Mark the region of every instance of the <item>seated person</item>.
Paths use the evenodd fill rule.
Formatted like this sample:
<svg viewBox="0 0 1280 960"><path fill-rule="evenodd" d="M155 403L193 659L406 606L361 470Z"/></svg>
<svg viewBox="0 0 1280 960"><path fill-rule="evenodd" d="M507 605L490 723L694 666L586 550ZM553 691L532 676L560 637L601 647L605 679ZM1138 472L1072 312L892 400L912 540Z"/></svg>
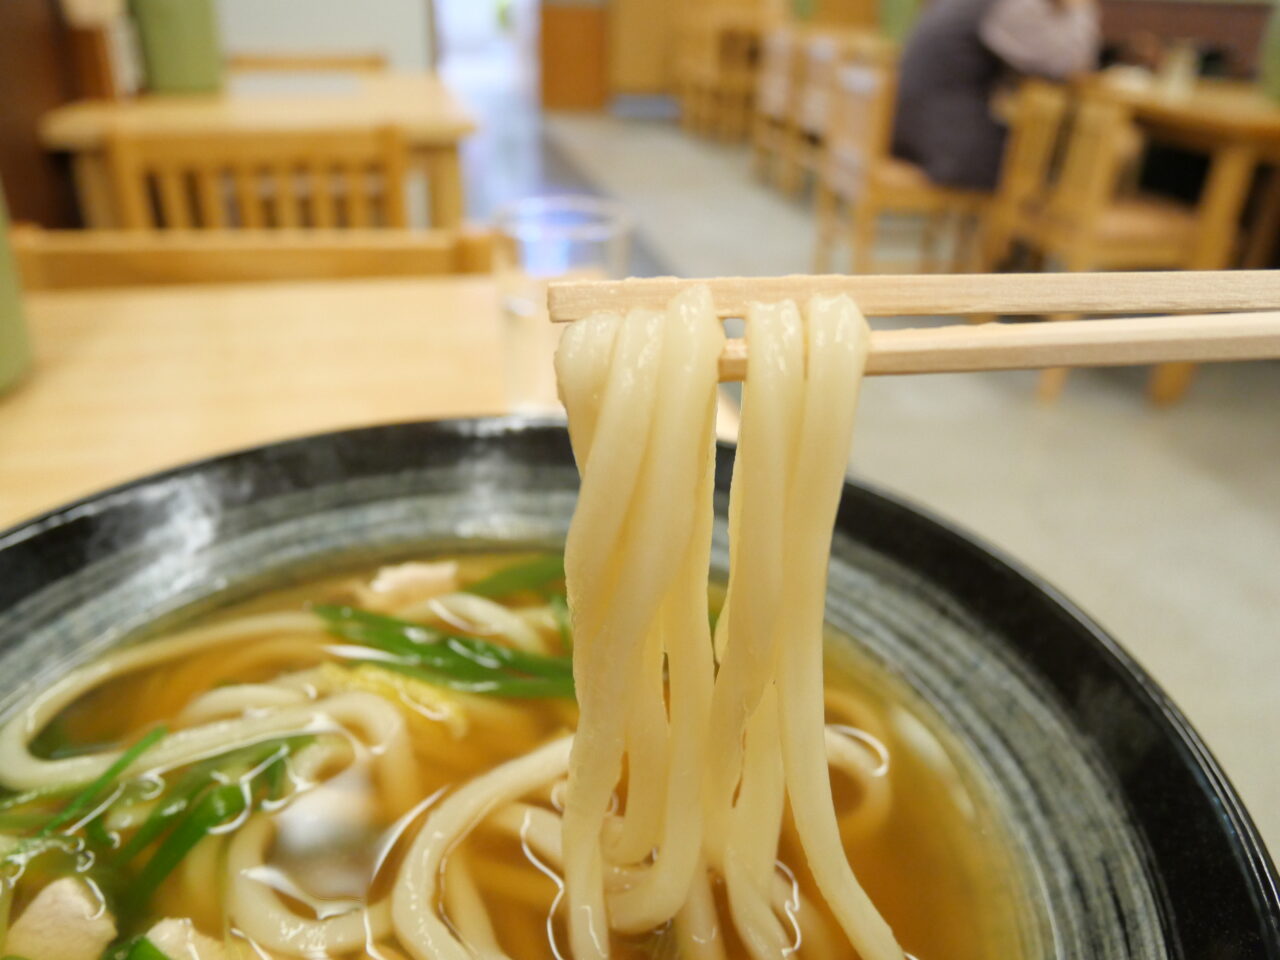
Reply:
<svg viewBox="0 0 1280 960"><path fill-rule="evenodd" d="M1095 67L1099 53L1099 18L1095 0L935 0L923 10L906 44L901 61L893 145L894 153L921 166L935 183L962 188L991 189L997 182L1006 129L992 111L995 92L1017 74L1029 74L1057 80Z"/></svg>

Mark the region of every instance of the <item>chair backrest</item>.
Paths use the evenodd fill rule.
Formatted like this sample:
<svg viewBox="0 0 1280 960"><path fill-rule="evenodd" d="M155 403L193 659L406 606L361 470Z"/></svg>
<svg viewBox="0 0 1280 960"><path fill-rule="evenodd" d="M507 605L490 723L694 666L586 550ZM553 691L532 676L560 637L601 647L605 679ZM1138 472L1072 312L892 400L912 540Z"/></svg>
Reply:
<svg viewBox="0 0 1280 960"><path fill-rule="evenodd" d="M399 277L488 272L491 267L494 240L489 232L434 230L221 230L195 231L45 230L24 225L11 230L10 238L24 286L29 291L152 285L255 282L368 277Z"/></svg>
<svg viewBox="0 0 1280 960"><path fill-rule="evenodd" d="M803 42L799 76L800 88L797 117L798 126L806 132L818 137L824 136L829 117L831 99L837 71L842 64L849 63L892 66L896 60L897 46L874 30L854 29L828 29L810 34Z"/></svg>
<svg viewBox="0 0 1280 960"><path fill-rule="evenodd" d="M835 81L835 74L842 57L843 42L841 37L833 33L822 32L811 35L802 44L802 63L800 69L800 88L796 121L799 128L806 133L819 137L823 135L827 122L831 89Z"/></svg>
<svg viewBox="0 0 1280 960"><path fill-rule="evenodd" d="M1117 102L1093 97L1081 98L1072 118L1060 172L1048 194L1048 213L1059 224L1085 229L1097 221L1105 206L1115 194L1135 136L1135 130L1127 109Z"/></svg>
<svg viewBox="0 0 1280 960"><path fill-rule="evenodd" d="M793 28L780 24L765 31L762 38L759 70L757 74L756 111L774 119L784 119L790 110L799 45L799 36Z"/></svg>
<svg viewBox="0 0 1280 960"><path fill-rule="evenodd" d="M1069 101L1067 88L1036 79L1026 79L1021 84L1013 101L1008 133L996 196L996 205L1013 215L1028 202L1043 197L1047 191Z"/></svg>
<svg viewBox="0 0 1280 960"><path fill-rule="evenodd" d="M847 61L836 68L831 90L822 167L824 179L837 191L849 195L856 193L868 171L889 157L897 82L897 48L891 41L875 38L850 46Z"/></svg>
<svg viewBox="0 0 1280 960"><path fill-rule="evenodd" d="M200 134L135 135L118 129L108 135L107 158L121 225L128 229L326 228L407 227L405 200L406 149L400 131L362 129L343 131L268 131L217 137Z"/></svg>
<svg viewBox="0 0 1280 960"><path fill-rule="evenodd" d="M778 120L786 116L791 103L791 83L795 60L797 43L796 32L791 27L780 26L767 29L760 41L760 68L755 79L755 110Z"/></svg>

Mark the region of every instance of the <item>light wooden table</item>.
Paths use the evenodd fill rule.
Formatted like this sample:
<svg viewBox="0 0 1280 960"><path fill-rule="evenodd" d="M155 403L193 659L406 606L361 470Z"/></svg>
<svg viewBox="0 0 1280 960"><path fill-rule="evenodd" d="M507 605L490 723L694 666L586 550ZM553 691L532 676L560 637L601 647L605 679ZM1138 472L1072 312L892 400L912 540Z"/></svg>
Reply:
<svg viewBox="0 0 1280 960"><path fill-rule="evenodd" d="M290 436L390 421L502 413L509 405L498 288L491 278L460 277L156 288L30 294L26 303L36 357L36 368L20 386L0 397L0 528L103 487L196 458ZM552 342L548 339L539 351L525 351L522 362L550 371Z"/></svg>
<svg viewBox="0 0 1280 960"><path fill-rule="evenodd" d="M78 101L55 108L40 119L39 137L48 150L70 153L82 213L89 227L108 227L116 225L114 204L105 169L104 141L107 130L115 128L151 134L176 133L240 133L258 130L312 130L395 127L403 132L414 163L425 172L430 200L431 226L454 227L463 219L463 192L458 151L460 141L477 128L474 119L437 76L424 73L373 73L339 76L337 86L324 85L318 90L293 92L230 92L214 95L182 95L144 96L116 101Z"/></svg>
<svg viewBox="0 0 1280 960"><path fill-rule="evenodd" d="M1207 154L1211 165L1198 203L1196 238L1190 269L1213 270L1234 267L1240 220L1259 162L1280 156L1280 105L1266 97L1256 85L1236 81L1200 80L1189 90L1178 95L1163 92L1157 80L1145 85L1119 82L1103 72L1084 81L1087 91L1119 101L1130 109L1136 122L1150 138ZM1181 394L1194 368L1187 364L1163 364L1151 386L1154 396Z"/></svg>

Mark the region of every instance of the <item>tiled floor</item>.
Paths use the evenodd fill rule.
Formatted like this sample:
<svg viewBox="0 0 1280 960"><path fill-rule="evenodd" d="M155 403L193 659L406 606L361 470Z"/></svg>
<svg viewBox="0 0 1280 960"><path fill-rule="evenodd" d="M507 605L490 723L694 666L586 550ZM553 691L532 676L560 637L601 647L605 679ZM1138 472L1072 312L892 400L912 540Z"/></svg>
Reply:
<svg viewBox="0 0 1280 960"><path fill-rule="evenodd" d="M1143 401L1144 370L1077 371L1060 402L1046 408L1033 402L1034 374L1018 373L875 379L864 390L853 473L909 498L977 533L1042 574L1112 631L1183 707L1223 763L1273 847L1280 848L1280 424L1280 365L1252 364L1205 368L1186 402L1171 410L1155 411ZM559 114L546 120L509 93L491 98L486 110L492 128L473 148L490 162L474 164L469 182L477 214L505 196L554 188L591 189L610 194L631 207L643 242L636 273L672 272L687 276L800 273L809 270L814 227L806 204L783 198L750 179L744 150L690 139L669 123Z"/></svg>

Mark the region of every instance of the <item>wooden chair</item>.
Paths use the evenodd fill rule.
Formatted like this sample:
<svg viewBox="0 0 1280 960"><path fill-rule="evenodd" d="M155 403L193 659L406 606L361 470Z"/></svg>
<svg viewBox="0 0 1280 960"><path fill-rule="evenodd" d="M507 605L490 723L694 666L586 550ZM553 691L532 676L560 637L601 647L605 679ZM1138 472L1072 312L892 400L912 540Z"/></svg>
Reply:
<svg viewBox="0 0 1280 960"><path fill-rule="evenodd" d="M338 131L272 131L234 136L180 135L136 135L118 129L107 138L107 168L116 199L120 224L127 229L326 228L407 227L405 198L406 148L399 130L386 129Z"/></svg>
<svg viewBox="0 0 1280 960"><path fill-rule="evenodd" d="M148 285L209 284L368 277L400 277L489 272L493 250L492 234L480 231L334 230L193 230L187 231L47 230L19 225L9 235L25 290L56 290Z"/></svg>
<svg viewBox="0 0 1280 960"><path fill-rule="evenodd" d="M797 75L798 89L792 101L792 114L788 125L779 187L786 192L795 192L801 187L806 173L816 174L823 150L830 114L830 104L837 69L857 46L860 38L829 31L812 32L800 42Z"/></svg>
<svg viewBox="0 0 1280 960"><path fill-rule="evenodd" d="M1159 269L1191 269L1196 217L1191 207L1161 197L1118 194L1127 166L1142 142L1124 107L1115 101L1086 97L1081 100L1072 119L1061 170L1042 205L1024 206L1014 215L1009 239L1023 242L1036 253L1053 259L1066 271ZM1043 372L1038 395L1044 400L1054 400L1066 382L1066 368ZM1169 404L1179 398L1181 389L1158 396L1159 377L1152 380L1152 398ZM1053 319L1072 319L1064 315Z"/></svg>
<svg viewBox="0 0 1280 960"><path fill-rule="evenodd" d="M944 187L932 182L920 167L891 156L890 146L896 83L896 47L890 40L865 40L850 52L850 62L837 69L829 106L830 115L825 146L819 163L816 199L817 231L815 270L826 273L838 233L846 226L852 242L852 272L871 273L879 219L886 213L920 216L926 220L919 267L926 272L934 270L938 228L951 219L957 225L956 269L965 263L964 235L989 198L986 193Z"/></svg>
<svg viewBox="0 0 1280 960"><path fill-rule="evenodd" d="M982 224L979 272L995 272L1008 255L1011 238L1020 219L1035 212L1045 201L1069 103L1067 88L1040 80L1028 79L1022 82L1014 98L1008 117L1009 131L994 199L985 210Z"/></svg>
<svg viewBox="0 0 1280 960"><path fill-rule="evenodd" d="M752 129L753 166L757 174L767 181L778 182L791 136L790 123L796 109L793 102L798 95L801 40L801 33L793 27L780 25L767 30L762 36L760 62L757 74Z"/></svg>
<svg viewBox="0 0 1280 960"><path fill-rule="evenodd" d="M760 26L757 16L751 11L714 7L687 12L682 20L678 41L677 84L682 126L694 133L729 140L740 140L750 132L756 71L759 58Z"/></svg>

